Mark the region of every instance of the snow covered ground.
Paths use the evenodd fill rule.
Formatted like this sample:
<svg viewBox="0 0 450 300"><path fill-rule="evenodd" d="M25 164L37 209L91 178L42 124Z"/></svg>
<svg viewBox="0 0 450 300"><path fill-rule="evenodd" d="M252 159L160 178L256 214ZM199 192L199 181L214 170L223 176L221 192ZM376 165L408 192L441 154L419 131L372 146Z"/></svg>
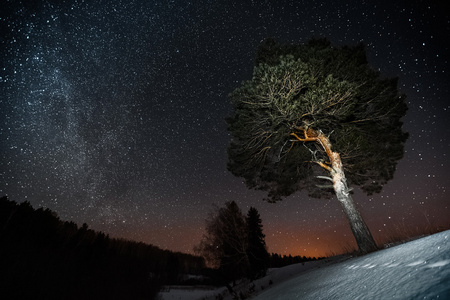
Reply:
<svg viewBox="0 0 450 300"><path fill-rule="evenodd" d="M319 261L307 262L303 264L295 264L280 268L269 269L267 276L252 282L245 280L233 287L234 290L238 296L242 295L250 297L268 288L291 278L309 270L325 266L343 259L343 256ZM219 299L228 300L232 300L234 295L230 294L227 288L223 287L215 289L206 287L201 287L171 286L167 286L159 295L159 300L213 300Z"/></svg>
<svg viewBox="0 0 450 300"><path fill-rule="evenodd" d="M339 257L333 259L288 266L284 268L270 270L269 275L252 283L244 282L235 288L237 294L259 300L290 299L450 299L450 230L360 257L351 258ZM215 299L220 294L223 299L233 299L225 288L212 290L198 289L179 289L173 288L159 294L162 300L187 299Z"/></svg>

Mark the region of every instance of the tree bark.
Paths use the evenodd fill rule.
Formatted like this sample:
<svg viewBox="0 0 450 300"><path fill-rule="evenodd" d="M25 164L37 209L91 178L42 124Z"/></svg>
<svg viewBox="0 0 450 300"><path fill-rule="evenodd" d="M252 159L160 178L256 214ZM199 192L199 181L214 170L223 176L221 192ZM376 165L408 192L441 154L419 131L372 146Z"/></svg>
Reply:
<svg viewBox="0 0 450 300"><path fill-rule="evenodd" d="M298 128L303 131L304 138L300 138L297 134L293 133L291 135L295 136L300 141L304 142L313 141L318 143L322 146L328 157L331 166L319 161L317 163L328 171L329 171L333 182L333 187L338 200L341 204L357 243L359 253L363 254L376 251L378 248L368 228L358 210L350 194L350 193L339 153L333 152L331 144L328 137L320 131L314 130L311 128Z"/></svg>
<svg viewBox="0 0 450 300"><path fill-rule="evenodd" d="M376 251L378 248L368 228L358 210L349 192L345 176L340 157L338 153L333 152L333 158L331 159L332 167L331 175L333 182L333 187L339 202L341 203L343 210L346 216L358 246L358 251L363 254Z"/></svg>

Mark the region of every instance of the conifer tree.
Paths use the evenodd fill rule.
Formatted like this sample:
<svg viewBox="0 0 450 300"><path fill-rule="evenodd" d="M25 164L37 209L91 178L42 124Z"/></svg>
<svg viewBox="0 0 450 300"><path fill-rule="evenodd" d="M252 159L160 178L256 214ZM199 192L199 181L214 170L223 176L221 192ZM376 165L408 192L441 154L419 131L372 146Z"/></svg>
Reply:
<svg viewBox="0 0 450 300"><path fill-rule="evenodd" d="M268 192L268 200L274 202L301 190L307 190L310 196L318 198L336 195L349 222L360 252L365 253L375 250L377 246L367 226L363 220L352 198L350 185L358 186L369 195L380 190L393 176L398 160L402 158L407 134L403 132L401 119L406 112L405 96L400 94L397 88L397 78L382 78L378 72L369 66L363 44L352 47L333 47L328 40L312 40L302 45L282 45L267 39L258 49L252 79L244 82L229 95L235 111L227 121L232 138L228 151L228 168L236 176L243 177L248 187ZM332 184L326 185L329 180Z"/></svg>
<svg viewBox="0 0 450 300"><path fill-rule="evenodd" d="M266 273L268 266L270 257L266 246L265 240L265 236L262 229L263 229L262 221L260 217L259 213L256 208L250 206L247 216L246 220L247 226L248 244L247 253L248 258L250 267L250 272L249 276L253 279L263 277Z"/></svg>

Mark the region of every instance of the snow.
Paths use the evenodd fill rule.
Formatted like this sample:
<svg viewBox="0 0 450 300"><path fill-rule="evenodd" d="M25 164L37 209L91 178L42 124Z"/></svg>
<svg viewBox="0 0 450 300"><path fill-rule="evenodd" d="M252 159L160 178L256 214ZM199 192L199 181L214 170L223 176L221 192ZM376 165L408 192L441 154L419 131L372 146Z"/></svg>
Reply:
<svg viewBox="0 0 450 300"><path fill-rule="evenodd" d="M251 299L263 300L288 299L450 299L450 230L376 252L360 257L349 258L343 256L325 260L293 265L278 269L271 269L267 276L253 282L243 282L234 288L239 296L240 292ZM183 288L160 292L160 298L164 300L187 299L216 299L217 294L221 294L222 299L234 299L225 288L212 290L195 288L190 290Z"/></svg>
<svg viewBox="0 0 450 300"><path fill-rule="evenodd" d="M210 288L212 289L200 288L196 287L188 288L181 286L171 286L166 288L166 289L159 293L159 298L157 299L164 300L176 300L180 299L185 300L211 299L216 299L216 295L225 293L227 292L225 287L216 289Z"/></svg>
<svg viewBox="0 0 450 300"><path fill-rule="evenodd" d="M270 287L276 283L280 283L308 270L324 266L343 259L342 257L335 257L335 258L318 261L314 261L290 265L282 268L277 268L269 269L267 276L252 282L245 280L233 287L234 291L238 294L242 293L250 296ZM176 286L166 286L159 295L159 300L176 300L180 299L185 300L216 300L218 295L220 295L219 299L228 300L234 299L226 287L222 287L215 289L209 289L205 287L200 288L196 287Z"/></svg>
<svg viewBox="0 0 450 300"><path fill-rule="evenodd" d="M342 262L301 274L270 289L258 295L254 299L262 300L267 299L382 299L450 299L450 230L361 257L353 258Z"/></svg>

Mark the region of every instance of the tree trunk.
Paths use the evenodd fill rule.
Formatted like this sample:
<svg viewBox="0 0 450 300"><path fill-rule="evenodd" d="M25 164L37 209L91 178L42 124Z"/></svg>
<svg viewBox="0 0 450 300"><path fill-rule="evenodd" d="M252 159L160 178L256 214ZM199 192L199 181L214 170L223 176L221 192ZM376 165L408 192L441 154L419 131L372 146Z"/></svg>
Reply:
<svg viewBox="0 0 450 300"><path fill-rule="evenodd" d="M338 199L341 204L349 222L352 231L357 243L359 252L363 254L378 250L378 248L367 226L363 220L349 192L344 171L339 153L333 152L331 143L328 137L319 130L315 130L307 126L296 128L299 130L303 131L304 138L299 137L296 133L290 133L298 140L304 142L315 142L320 144L323 148L330 161L331 167L322 161L316 161L320 166L330 172L334 190Z"/></svg>
<svg viewBox="0 0 450 300"><path fill-rule="evenodd" d="M321 144L330 160L331 168L328 168L332 178L333 183L333 187L337 197L343 208L343 210L347 218L353 234L356 240L359 252L363 254L376 251L378 248L368 228L358 210L350 194L341 160L339 153L333 152L331 147L331 143L328 138L322 132L318 132L318 142Z"/></svg>
<svg viewBox="0 0 450 300"><path fill-rule="evenodd" d="M358 210L349 192L344 172L339 154L333 152L332 167L331 173L333 182L333 186L337 197L349 222L352 231L357 243L359 252L363 254L376 251L378 248L368 228Z"/></svg>

